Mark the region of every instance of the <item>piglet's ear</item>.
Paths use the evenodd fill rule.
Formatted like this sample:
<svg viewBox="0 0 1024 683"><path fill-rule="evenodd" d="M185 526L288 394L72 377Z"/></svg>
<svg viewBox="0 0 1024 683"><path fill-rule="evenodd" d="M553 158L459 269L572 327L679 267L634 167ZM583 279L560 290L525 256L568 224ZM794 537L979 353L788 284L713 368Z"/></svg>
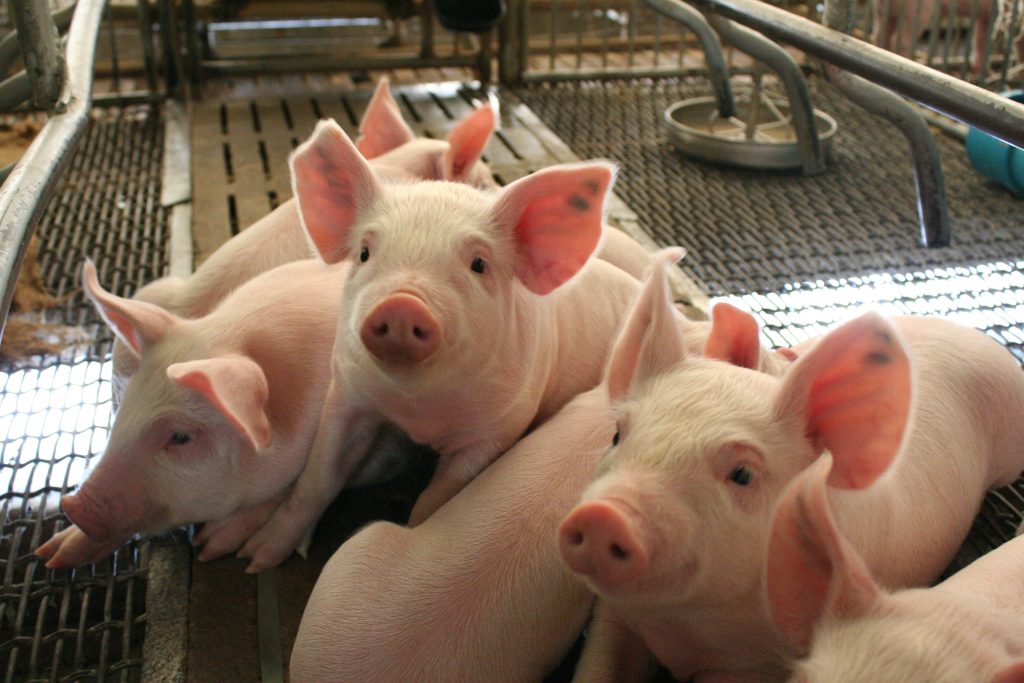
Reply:
<svg viewBox="0 0 1024 683"><path fill-rule="evenodd" d="M827 452L792 481L777 504L770 538L766 570L766 584L772 620L800 657L808 653L815 627L825 618L853 618L865 614L882 595L863 562L837 529L828 506L826 495L826 481L833 461Z"/></svg>
<svg viewBox="0 0 1024 683"><path fill-rule="evenodd" d="M119 297L104 290L99 283L95 266L88 258L83 265L82 278L84 292L92 300L100 314L115 333L137 357L141 357L145 349L161 340L167 331L177 320L173 315L155 304Z"/></svg>
<svg viewBox="0 0 1024 683"><path fill-rule="evenodd" d="M652 256L652 263L643 287L612 349L606 374L609 396L612 400L622 400L633 384L664 372L684 358L687 352L680 321L682 317L672 304L667 271L684 256L685 251L677 246L659 251Z"/></svg>
<svg viewBox="0 0 1024 683"><path fill-rule="evenodd" d="M255 448L268 448L271 444L271 434L265 406L269 393L266 377L260 366L250 359L242 357L222 357L171 364L166 372L170 379L180 386L196 391L206 398L232 425L248 438Z"/></svg>
<svg viewBox="0 0 1024 683"><path fill-rule="evenodd" d="M502 190L493 208L493 216L497 226L513 235L517 251L516 275L528 289L538 294L548 294L575 275L589 259L601 238L606 195L614 179L614 166L609 163L595 163L557 165L536 172L513 183Z"/></svg>
<svg viewBox="0 0 1024 683"><path fill-rule="evenodd" d="M365 159L372 159L415 139L415 134L403 119L398 105L391 93L387 77L382 77L378 82L359 127L360 136L356 141L356 146Z"/></svg>
<svg viewBox="0 0 1024 683"><path fill-rule="evenodd" d="M454 127L448 137L449 147L443 157L444 180L462 182L467 180L472 169L482 156L484 149L495 129L496 119L492 108L486 105L476 109L462 121Z"/></svg>
<svg viewBox="0 0 1024 683"><path fill-rule="evenodd" d="M298 203L300 216L305 230L323 260L329 264L344 260L351 249L350 241L352 228L380 194L380 186L372 169L337 123L332 120L322 120L318 124L311 138L296 149L289 161L292 174L293 191Z"/></svg>
<svg viewBox="0 0 1024 683"><path fill-rule="evenodd" d="M1013 664L1005 668L997 674L991 683L1024 683L1024 660Z"/></svg>
<svg viewBox="0 0 1024 683"><path fill-rule="evenodd" d="M841 326L824 337L789 368L785 375L775 408L777 418L783 420L798 416L805 422L805 432L818 444L832 452L835 463L829 484L842 488L864 488L871 484L887 470L900 452L908 426L912 394L910 361L907 351L895 329L878 314L869 313Z"/></svg>
<svg viewBox="0 0 1024 683"><path fill-rule="evenodd" d="M755 370L759 367L761 347L759 326L755 318L749 313L741 310L725 302L720 302L713 308L711 330L705 346L704 355L710 358L724 360L738 366Z"/></svg>

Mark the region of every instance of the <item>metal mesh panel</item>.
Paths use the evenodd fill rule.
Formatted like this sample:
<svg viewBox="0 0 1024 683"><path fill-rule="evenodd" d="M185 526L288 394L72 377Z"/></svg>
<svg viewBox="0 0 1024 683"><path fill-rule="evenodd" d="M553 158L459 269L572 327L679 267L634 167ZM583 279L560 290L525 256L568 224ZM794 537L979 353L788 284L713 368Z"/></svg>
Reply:
<svg viewBox="0 0 1024 683"><path fill-rule="evenodd" d="M779 290L795 282L813 282L823 278L857 276L871 272L910 272L1024 257L1024 218L1019 199L974 171L961 144L940 135L937 140L946 176L954 246L936 251L919 247L916 199L907 144L895 128L855 107L822 81L811 80L817 107L833 115L841 126L833 142L827 173L809 178L794 172L762 171L722 167L685 158L674 149L662 127L663 112L672 101L709 94L710 87L704 79L667 80L569 84L518 89L513 92L582 158L605 157L623 165L614 189L638 215L641 222L661 244L681 244L690 252L681 267L712 295Z"/></svg>
<svg viewBox="0 0 1024 683"><path fill-rule="evenodd" d="M149 543L132 541L103 563L73 571L47 570L32 551L68 523L58 511L59 496L79 483L92 457L102 450L112 418L109 352L112 338L91 307L83 299L79 284L80 265L87 256L96 261L102 283L118 294L130 295L137 286L162 275L165 268L166 216L159 203L162 128L158 110L149 107L99 113L38 229L41 267L49 290L64 302L47 314L48 321L82 326L94 342L87 347L69 348L56 357L36 357L30 362L0 371L0 573L0 674L4 681L140 681L145 620L145 596Z"/></svg>

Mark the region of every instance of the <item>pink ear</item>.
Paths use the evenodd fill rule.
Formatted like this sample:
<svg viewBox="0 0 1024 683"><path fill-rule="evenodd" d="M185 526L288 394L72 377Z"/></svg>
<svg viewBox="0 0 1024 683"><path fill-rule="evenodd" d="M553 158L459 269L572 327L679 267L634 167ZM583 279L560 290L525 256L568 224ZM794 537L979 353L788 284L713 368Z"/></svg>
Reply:
<svg viewBox="0 0 1024 683"><path fill-rule="evenodd" d="M361 154L367 159L372 159L415 139L415 134L406 123L401 115L400 110L390 91L387 77L382 77L378 82L359 127L360 135L355 144Z"/></svg>
<svg viewBox="0 0 1024 683"><path fill-rule="evenodd" d="M761 350L758 323L752 315L722 301L712 309L713 324L705 347L704 355L710 358L724 360L741 367L758 370Z"/></svg>
<svg viewBox="0 0 1024 683"><path fill-rule="evenodd" d="M205 397L234 427L247 436L255 448L267 448L272 444L269 422L264 409L269 393L266 377L259 365L245 357L224 357L171 364L167 370L168 377L180 386L196 391Z"/></svg>
<svg viewBox="0 0 1024 683"><path fill-rule="evenodd" d="M686 357L686 349L679 323L681 316L672 304L668 282L668 268L680 260L685 252L681 248L673 247L658 251L652 258L652 263L643 287L612 349L606 375L609 395L612 400L622 400L634 382L659 374Z"/></svg>
<svg viewBox="0 0 1024 683"><path fill-rule="evenodd" d="M614 178L614 166L609 163L596 162L584 164L564 164L538 171L513 183L502 190L493 209L496 225L513 233L518 252L516 275L528 289L538 294L548 294L576 274L595 250L601 237L606 194Z"/></svg>
<svg viewBox="0 0 1024 683"><path fill-rule="evenodd" d="M791 366L785 375L776 406L776 415L781 419L791 415L802 415L806 420L806 433L819 445L831 451L835 464L829 484L842 488L865 488L886 471L899 453L907 429L912 395L910 362L907 351L893 327L877 314L869 313L841 326L827 335Z"/></svg>
<svg viewBox="0 0 1024 683"><path fill-rule="evenodd" d="M991 683L1024 683L1024 660L1013 664L1000 671Z"/></svg>
<svg viewBox="0 0 1024 683"><path fill-rule="evenodd" d="M304 228L324 261L328 263L335 263L346 258L351 248L349 243L352 227L380 193L380 186L372 169L337 123L332 120L322 120L318 124L311 138L295 150L290 159L294 195L297 199Z"/></svg>
<svg viewBox="0 0 1024 683"><path fill-rule="evenodd" d="M826 497L826 483L832 463L830 455L825 454L790 483L777 504L770 538L766 570L766 585L772 618L776 626L801 656L807 655L815 628L824 617L849 618L859 616L869 610L881 594L862 561L835 526Z"/></svg>
<svg viewBox="0 0 1024 683"><path fill-rule="evenodd" d="M168 328L177 320L174 316L155 304L123 298L107 292L100 286L94 264L87 258L83 266L82 280L85 293L92 300L100 314L115 333L131 350L137 356L141 356L145 349L162 339Z"/></svg>
<svg viewBox="0 0 1024 683"><path fill-rule="evenodd" d="M483 106L476 109L453 129L448 137L449 147L443 158L444 179L450 181L465 181L473 167L480 159L486 145L494 131L496 123L494 111L490 106Z"/></svg>

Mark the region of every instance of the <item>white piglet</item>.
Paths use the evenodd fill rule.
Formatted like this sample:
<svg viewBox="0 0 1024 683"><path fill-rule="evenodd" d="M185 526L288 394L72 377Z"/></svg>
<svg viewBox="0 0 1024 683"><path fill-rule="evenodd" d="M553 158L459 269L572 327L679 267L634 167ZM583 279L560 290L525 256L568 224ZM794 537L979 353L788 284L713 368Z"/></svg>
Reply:
<svg viewBox="0 0 1024 683"><path fill-rule="evenodd" d="M780 378L750 369L758 355L757 336L732 324L717 332L724 309L718 306L704 356L688 351L676 328L654 314L645 334L658 341L638 350L634 364L608 379L623 407L617 446L606 455L579 506L565 518L559 536L564 559L600 596L599 614L576 676L579 681L641 680L655 659L682 681L772 681L786 677L788 649L772 625L763 593L762 568L770 532L770 514L787 483L826 450L834 457L830 494L842 527L882 583L891 587L926 585L939 575L966 536L986 489L1014 481L1024 464L1024 376L1010 353L981 332L941 320L903 317L892 324L872 313L855 319L806 348Z"/></svg>
<svg viewBox="0 0 1024 683"><path fill-rule="evenodd" d="M153 304L115 296L100 287L94 267L87 261L83 272L84 290L139 365L129 380L103 456L76 493L62 497L62 507L74 524L38 550L54 567L68 567L104 557L136 533L156 531L191 522L208 522L196 536L203 561L235 550L274 510L278 501L302 469L313 441L327 384L330 353L347 264L326 265L314 258L275 268L245 283L211 313L198 319L182 319Z"/></svg>
<svg viewBox="0 0 1024 683"><path fill-rule="evenodd" d="M898 681L902 683L1024 683L1024 536L1007 542L935 587L889 592L875 581L871 571L837 527L829 507L825 482L832 463L827 455L792 482L776 511L768 558L766 583L774 621L800 658L790 680L794 683L859 683L863 681Z"/></svg>
<svg viewBox="0 0 1024 683"><path fill-rule="evenodd" d="M590 257L600 241L605 200L613 178L613 166L602 162L556 166L539 171L492 194L456 183L420 182L401 186L381 183L343 131L332 122L321 122L312 139L292 156L294 188L306 229L325 262L350 262L333 357L333 377L314 451L292 494L271 521L242 550L252 557L251 571L277 564L296 548L362 457L378 423L392 422L419 443L432 446L441 456L436 475L413 509L412 523L421 522L527 431L552 415L575 395L596 385L619 321L641 285L616 267Z"/></svg>
<svg viewBox="0 0 1024 683"><path fill-rule="evenodd" d="M308 602L292 653L290 676L295 682L359 681L538 682L565 657L587 619L594 596L566 568L551 537L592 476L595 464L611 443L617 417L609 402L607 385L603 384L577 397L515 445L418 527L408 528L385 522L371 524L343 544L324 568ZM664 296L665 271L683 253L678 248L662 251L640 297ZM690 345L702 349L709 325L680 320ZM619 338L616 349L630 341ZM642 303L633 310L645 313Z"/></svg>

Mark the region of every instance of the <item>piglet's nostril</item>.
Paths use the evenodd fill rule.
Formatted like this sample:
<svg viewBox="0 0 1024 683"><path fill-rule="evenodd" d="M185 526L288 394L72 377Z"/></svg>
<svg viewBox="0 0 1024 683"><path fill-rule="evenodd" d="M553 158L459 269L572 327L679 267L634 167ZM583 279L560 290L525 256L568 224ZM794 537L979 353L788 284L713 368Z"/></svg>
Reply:
<svg viewBox="0 0 1024 683"><path fill-rule="evenodd" d="M615 558L621 560L628 560L630 555L629 552L617 543L610 544L609 550L610 554Z"/></svg>
<svg viewBox="0 0 1024 683"><path fill-rule="evenodd" d="M582 545L584 541L584 534L580 531L575 531L570 533L568 539L570 544L576 546Z"/></svg>
<svg viewBox="0 0 1024 683"><path fill-rule="evenodd" d="M373 332L378 335L382 336L387 335L389 329L387 323L383 323L373 328Z"/></svg>
<svg viewBox="0 0 1024 683"><path fill-rule="evenodd" d="M428 333L423 330L417 326L413 326L413 334L416 338L421 340L425 339L429 336Z"/></svg>

